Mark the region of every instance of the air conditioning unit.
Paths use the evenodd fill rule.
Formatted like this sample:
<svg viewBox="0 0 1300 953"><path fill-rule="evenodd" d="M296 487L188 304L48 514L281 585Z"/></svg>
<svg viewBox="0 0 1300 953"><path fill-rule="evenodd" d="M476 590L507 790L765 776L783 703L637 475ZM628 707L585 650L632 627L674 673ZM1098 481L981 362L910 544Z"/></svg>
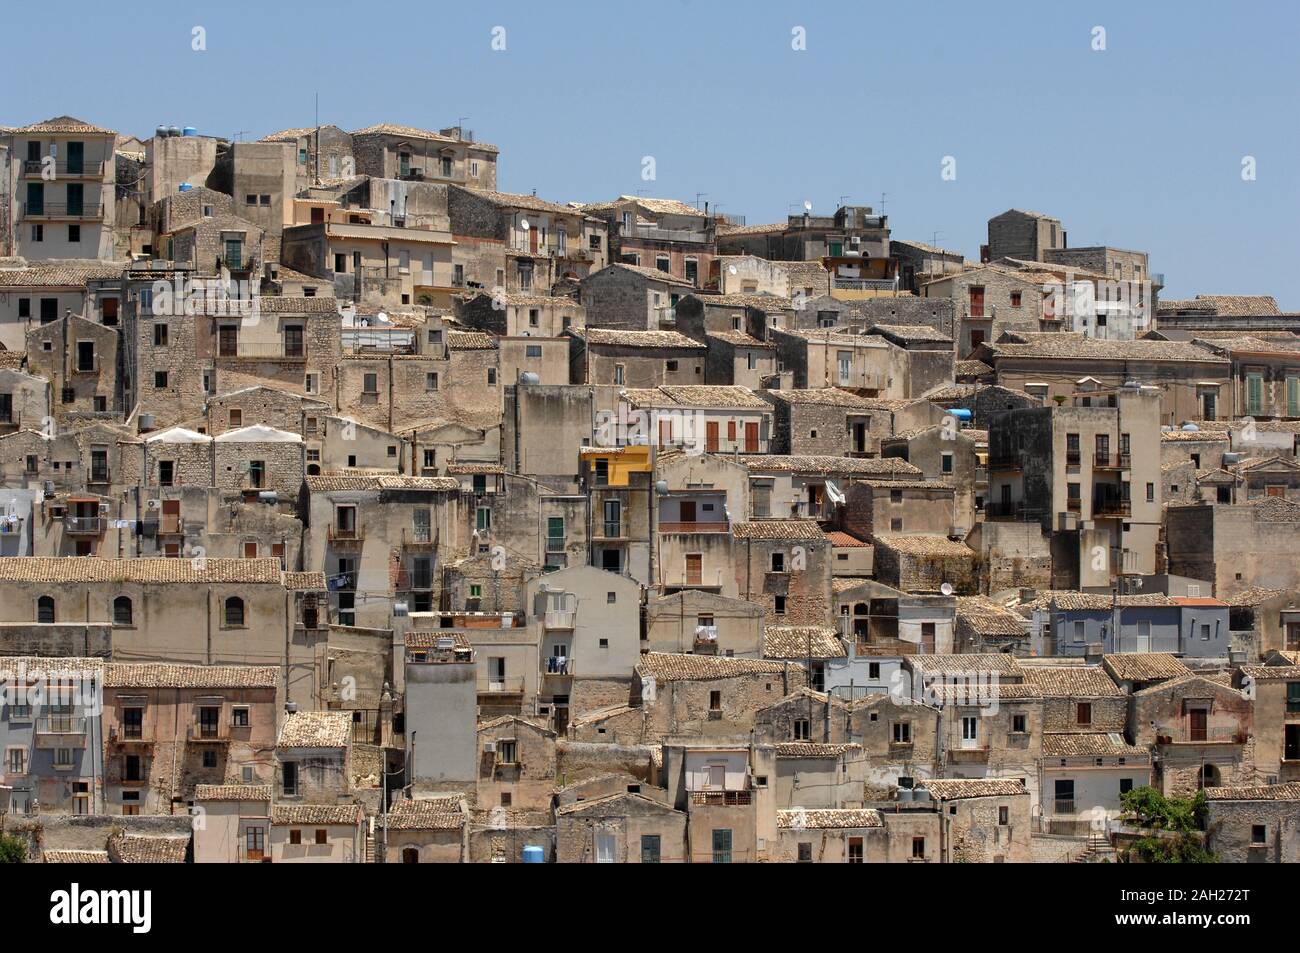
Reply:
<svg viewBox="0 0 1300 953"><path fill-rule="evenodd" d="M149 499L146 504L146 508L150 510L155 510L159 509L161 505L161 501L157 499Z"/></svg>
<svg viewBox="0 0 1300 953"><path fill-rule="evenodd" d="M485 743L483 749L485 753L496 753L496 741L490 741Z"/></svg>

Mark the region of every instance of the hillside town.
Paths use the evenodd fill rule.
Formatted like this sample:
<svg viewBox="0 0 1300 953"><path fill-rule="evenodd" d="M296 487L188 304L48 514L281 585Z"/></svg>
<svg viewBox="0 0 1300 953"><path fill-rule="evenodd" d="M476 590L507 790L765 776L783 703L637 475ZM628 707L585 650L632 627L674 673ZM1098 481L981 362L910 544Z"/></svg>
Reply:
<svg viewBox="0 0 1300 953"><path fill-rule="evenodd" d="M1239 864L1300 862L1300 318L1268 294L1165 296L1159 251L1071 244L1066 221L1038 211L987 209L987 242L963 252L897 235L879 206L794 207L782 221L757 222L685 196L515 194L497 190L501 151L462 126L294 127L251 141L162 124L145 138L64 115L0 129L0 836L29 863L1067 863L1209 859ZM1185 809L1196 821L1177 830L1157 821Z"/></svg>

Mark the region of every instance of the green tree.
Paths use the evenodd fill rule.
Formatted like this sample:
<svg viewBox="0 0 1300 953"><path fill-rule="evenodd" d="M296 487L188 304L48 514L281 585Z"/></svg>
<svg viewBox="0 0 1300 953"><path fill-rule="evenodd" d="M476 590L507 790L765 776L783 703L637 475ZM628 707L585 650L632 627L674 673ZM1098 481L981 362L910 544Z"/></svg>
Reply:
<svg viewBox="0 0 1300 953"><path fill-rule="evenodd" d="M0 863L26 863L27 855L26 842L21 838L0 833Z"/></svg>
<svg viewBox="0 0 1300 953"><path fill-rule="evenodd" d="M1153 787L1145 786L1121 794L1123 820L1154 832L1148 836L1137 839L1129 848L1129 858L1146 863L1218 863L1217 858L1207 850L1197 832L1204 829L1206 806L1205 792L1201 790L1192 798L1171 798L1163 795ZM1156 831L1170 833L1176 836L1158 836Z"/></svg>

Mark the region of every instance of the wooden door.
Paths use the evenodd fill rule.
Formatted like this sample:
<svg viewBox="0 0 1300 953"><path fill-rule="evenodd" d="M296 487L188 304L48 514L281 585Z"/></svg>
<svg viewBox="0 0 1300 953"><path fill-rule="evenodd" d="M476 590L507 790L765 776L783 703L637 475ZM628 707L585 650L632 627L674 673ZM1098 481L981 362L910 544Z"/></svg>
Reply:
<svg viewBox="0 0 1300 953"><path fill-rule="evenodd" d="M1208 734L1208 712L1204 709L1194 709L1189 712L1189 740L1194 742L1207 740Z"/></svg>
<svg viewBox="0 0 1300 953"><path fill-rule="evenodd" d="M745 453L755 453L759 452L759 426L757 422L745 422Z"/></svg>
<svg viewBox="0 0 1300 953"><path fill-rule="evenodd" d="M706 452L715 453L719 451L719 424L715 421L709 421L706 425Z"/></svg>

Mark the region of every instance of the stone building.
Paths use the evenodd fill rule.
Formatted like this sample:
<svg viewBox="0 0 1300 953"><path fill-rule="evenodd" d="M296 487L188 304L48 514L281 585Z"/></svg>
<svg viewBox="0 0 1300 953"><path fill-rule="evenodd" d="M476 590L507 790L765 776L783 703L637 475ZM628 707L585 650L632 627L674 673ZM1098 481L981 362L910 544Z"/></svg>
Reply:
<svg viewBox="0 0 1300 953"><path fill-rule="evenodd" d="M802 668L787 663L711 656L645 653L635 667L632 689L632 703L646 709L646 740L657 741L678 735L719 738L731 738L745 735L750 731L760 710L805 684L806 678Z"/></svg>
<svg viewBox="0 0 1300 953"><path fill-rule="evenodd" d="M496 189L498 150L495 146L475 140L472 132L457 126L435 132L396 124L381 123L351 132L353 153L357 173L381 178L444 183L489 190Z"/></svg>
<svg viewBox="0 0 1300 953"><path fill-rule="evenodd" d="M609 238L609 260L668 274L690 286L701 287L709 274L716 250L714 218L704 211L675 200L623 195L612 202L587 204L581 207L582 213L605 221Z"/></svg>
<svg viewBox="0 0 1300 953"><path fill-rule="evenodd" d="M681 863L687 861L686 846L687 814L655 798L640 793L622 792L572 803L556 809L556 861L560 863Z"/></svg>
<svg viewBox="0 0 1300 953"><path fill-rule="evenodd" d="M1023 780L1007 778L994 780L932 780L925 782L924 789L937 804L945 829L945 861L950 862L983 863L1024 863L1030 861L1031 813L1031 797Z"/></svg>
<svg viewBox="0 0 1300 953"><path fill-rule="evenodd" d="M1253 704L1240 690L1215 677L1189 673L1139 689L1131 695L1130 728L1135 744L1151 747L1156 756L1155 784L1166 796L1191 797L1202 788L1256 784Z"/></svg>
<svg viewBox="0 0 1300 953"><path fill-rule="evenodd" d="M118 356L120 337L117 329L69 313L62 317L27 331L28 371L49 381L53 399L53 414L56 420L85 419L115 419L120 413L118 390ZM32 421L39 426L42 421Z"/></svg>
<svg viewBox="0 0 1300 953"><path fill-rule="evenodd" d="M570 331L570 382L577 384L638 388L653 388L663 385L703 385L707 346L672 330L613 330L589 326L584 332Z"/></svg>
<svg viewBox="0 0 1300 953"><path fill-rule="evenodd" d="M769 519L735 523L732 530L734 537L734 571L739 597L763 606L769 624L804 625L822 625L831 615L831 556L829 540L815 521Z"/></svg>
<svg viewBox="0 0 1300 953"><path fill-rule="evenodd" d="M477 807L482 808L501 807L516 810L544 811L550 809L556 784L556 733L543 725L516 715L505 715L477 724Z"/></svg>
<svg viewBox="0 0 1300 953"><path fill-rule="evenodd" d="M109 813L126 815L173 813L195 798L195 786L202 784L265 784L273 778L264 753L275 746L278 699L283 697L283 676L278 666L219 666L192 664L114 663L105 666L104 675L104 796Z"/></svg>
<svg viewBox="0 0 1300 953"><path fill-rule="evenodd" d="M582 280L579 299L586 310L588 327L632 331L653 331L672 326L675 320L674 310L679 301L695 287L693 282L656 268L618 261L590 274Z"/></svg>
<svg viewBox="0 0 1300 953"><path fill-rule="evenodd" d="M1297 832L1297 820L1300 816L1300 783L1290 782L1259 786L1221 787L1207 790L1206 824L1208 849L1223 863L1295 863L1300 860L1300 836Z"/></svg>
<svg viewBox="0 0 1300 953"><path fill-rule="evenodd" d="M675 593L664 595L649 595L646 607L646 649L651 652L674 654L707 654L743 658L760 658L762 653L765 611L762 607L746 600L729 598L717 593L699 589L684 589Z"/></svg>
<svg viewBox="0 0 1300 953"><path fill-rule="evenodd" d="M988 234L987 255L982 259L995 261L1002 258L1014 258L1032 261L1046 261L1049 250L1066 248L1066 232L1062 229L1060 220L1037 212L1019 210L1014 208L988 219Z"/></svg>

